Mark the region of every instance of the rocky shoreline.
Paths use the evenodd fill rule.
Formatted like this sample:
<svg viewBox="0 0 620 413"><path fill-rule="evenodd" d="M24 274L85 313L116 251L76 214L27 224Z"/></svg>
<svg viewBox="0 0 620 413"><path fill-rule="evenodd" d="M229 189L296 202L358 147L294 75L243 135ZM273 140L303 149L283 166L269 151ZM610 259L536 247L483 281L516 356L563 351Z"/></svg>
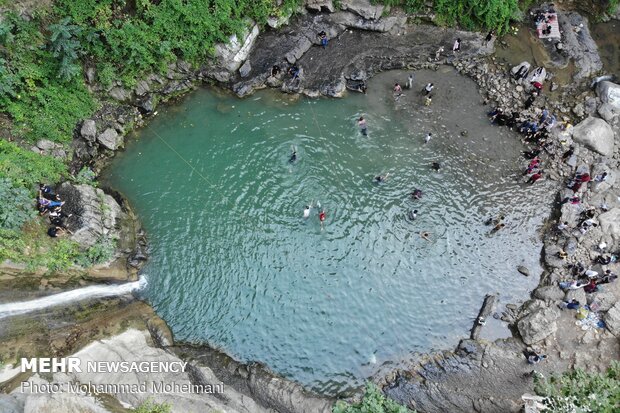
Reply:
<svg viewBox="0 0 620 413"><path fill-rule="evenodd" d="M495 63L491 57L494 48L485 46L481 35L430 26L408 25L406 15L396 11L385 17L383 8L366 2L343 1L346 10L336 12L331 1L311 1L305 6L312 11L295 18L287 28L274 28L260 34L257 29L250 30L246 38L219 49L217 62L195 70L183 61L170 66L166 76L152 75L139 82L133 90L123 89L119 83L108 90L99 90L90 77L93 91L109 97L101 110L78 126L73 144L72 170L74 174L86 165L98 172L123 144L124 135L155 114L157 104L182 95L203 82L212 82L232 90L241 97L265 87L277 88L287 93L301 93L311 97L322 96L340 97L348 90L359 91L368 78L381 71L399 69L437 68L439 64L451 64L461 73L475 80L481 88L482 102L493 102L507 109L520 108L529 91L511 80L507 67ZM545 233L543 256L546 270L531 300L520 307L509 306L503 318L511 323L515 338L493 342L463 340L455 351L427 355L414 366L378 379L389 397L424 412L518 411L520 394L531 390L531 377L522 376L532 370L521 353L529 344L550 355L548 362L540 367L542 372L559 371L572 367L598 368L620 354L617 341L612 332L580 331L570 325L574 315L558 310L556 304L566 297L556 284L563 274L555 253L572 245L571 260L588 260L603 234L609 234L608 245L618 245L620 216L615 181L592 188L591 204L605 202L611 209L599 218L601 226L586 237L558 236L551 221ZM296 384L277 378L260 366L244 366L213 350L174 343L163 321L136 303L148 316L137 328L89 346L90 351L104 351L90 347L116 342L149 343L156 353L129 353L127 357L177 357L197 363L186 379L191 382L220 379L235 389L233 395L205 400L172 399L176 412L190 406L217 408L226 407L227 411L266 411L301 412L330 411L331 401L305 392ZM586 80L600 69L595 62L583 63L583 50L592 47L587 31L568 40L565 59L556 58L560 67L570 57L579 62L581 83L565 89L558 99L545 99L546 107L571 121L585 120L574 128L566 143L575 145L575 161L567 163L549 159L548 178L561 182L585 164L593 176L604 168L619 173L619 146L614 144L614 130L617 139L619 104L612 86L600 82L596 95L587 88ZM76 205L97 204L83 200L105 198L110 207L99 210L89 222L101 222L95 227L120 230L122 212L131 218L131 213L120 195L111 196L87 186L66 186L67 197L76 194ZM132 224L132 241L122 245L122 263L134 277L146 257L146 242L140 228ZM617 304L620 293L617 289L600 299L598 295L579 297L583 301L606 301L609 323L618 335L620 309ZM586 139L580 131L591 129L593 124L603 122L611 129L611 144L599 145L598 135ZM294 63L301 68L300 81L291 80L285 73L278 77L268 76L274 64L284 67ZM457 58L446 52L436 62L433 57L439 44L448 49L456 36L463 38L464 49ZM553 211L554 216L573 225L577 218L571 204ZM320 48L316 34L326 30L331 41L327 49ZM26 400L16 400L9 411L26 411ZM563 24L572 25L580 16L561 14ZM525 115L535 116L543 104L541 98ZM76 344L57 353L67 356L82 346ZM101 274L110 274L109 266L101 266ZM134 406L137 401L118 399ZM66 399L48 402L70 403ZM118 235L119 239L127 240L128 235Z"/></svg>

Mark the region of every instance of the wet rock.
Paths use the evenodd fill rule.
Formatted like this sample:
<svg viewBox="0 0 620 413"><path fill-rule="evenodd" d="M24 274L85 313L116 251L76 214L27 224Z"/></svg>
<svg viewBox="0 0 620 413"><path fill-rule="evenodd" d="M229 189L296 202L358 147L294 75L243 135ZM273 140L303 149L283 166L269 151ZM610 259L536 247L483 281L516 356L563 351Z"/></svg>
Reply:
<svg viewBox="0 0 620 413"><path fill-rule="evenodd" d="M530 345L540 342L557 331L557 325L556 320L559 316L559 309L549 307L536 310L520 320L517 324L518 330L525 344Z"/></svg>
<svg viewBox="0 0 620 413"><path fill-rule="evenodd" d="M613 83L609 81L602 81L597 84L596 89L597 94L602 102L608 104L612 107L620 110L620 85Z"/></svg>
<svg viewBox="0 0 620 413"><path fill-rule="evenodd" d="M560 25L560 29L563 35L563 52L574 59L578 71L575 75L575 79L580 80L591 76L603 68L602 62L598 52L598 48L591 36L589 29L588 19L575 12L558 12L558 18ZM581 30L577 33L573 28L582 25Z"/></svg>
<svg viewBox="0 0 620 413"><path fill-rule="evenodd" d="M155 100L153 96L149 95L137 101L136 102L136 106L142 115L146 115L147 116L151 115L154 111L155 107Z"/></svg>
<svg viewBox="0 0 620 413"><path fill-rule="evenodd" d="M620 337L620 302L618 302L605 314L604 319L605 323L608 330L617 337Z"/></svg>
<svg viewBox="0 0 620 413"><path fill-rule="evenodd" d="M96 133L96 125L95 121L91 119L88 119L84 121L80 130L80 135L86 140L90 142L94 142L95 141Z"/></svg>
<svg viewBox="0 0 620 413"><path fill-rule="evenodd" d="M528 268L524 266L521 265L517 267L517 271L525 276L530 276L530 272Z"/></svg>
<svg viewBox="0 0 620 413"><path fill-rule="evenodd" d="M122 142L122 136L119 136L118 132L113 128L108 128L101 134L97 137L97 141L106 148L111 150L115 150L119 147Z"/></svg>
<svg viewBox="0 0 620 413"><path fill-rule="evenodd" d="M170 329L167 325L161 318L157 317L153 317L147 321L147 327L149 331L154 342L160 347L167 347L173 345L174 342L172 333Z"/></svg>
<svg viewBox="0 0 620 413"><path fill-rule="evenodd" d="M592 117L588 117L573 128L572 132L572 136L575 141L584 145L588 148L605 156L609 156L613 154L614 146L614 134L613 130L608 123L601 119Z"/></svg>

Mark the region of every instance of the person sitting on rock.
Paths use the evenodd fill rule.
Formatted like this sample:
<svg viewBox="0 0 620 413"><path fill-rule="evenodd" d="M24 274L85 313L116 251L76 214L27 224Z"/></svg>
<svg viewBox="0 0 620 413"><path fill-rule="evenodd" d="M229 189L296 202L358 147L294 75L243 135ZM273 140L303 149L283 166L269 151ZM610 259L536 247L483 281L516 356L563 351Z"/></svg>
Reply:
<svg viewBox="0 0 620 413"><path fill-rule="evenodd" d="M277 65L273 65L271 71L271 77L277 77L278 75L281 71L280 66L276 64Z"/></svg>
<svg viewBox="0 0 620 413"><path fill-rule="evenodd" d="M327 35L325 31L322 31L318 33L318 36L320 40L321 45L324 49L327 47L328 41Z"/></svg>
<svg viewBox="0 0 620 413"><path fill-rule="evenodd" d="M423 92L424 95L429 95L432 91L434 87L434 85L433 83L429 83L424 87Z"/></svg>
<svg viewBox="0 0 620 413"><path fill-rule="evenodd" d="M540 170L529 177L528 181L525 183L532 184L533 184L542 178L543 174L543 170Z"/></svg>
<svg viewBox="0 0 620 413"><path fill-rule="evenodd" d="M300 71L299 67L295 65L291 65L288 70L289 75L291 75L293 81L294 80L299 78Z"/></svg>
<svg viewBox="0 0 620 413"><path fill-rule="evenodd" d="M587 283L583 283L577 280L574 280L570 281L563 281L559 282L559 287L564 290L574 290L579 289L584 287L588 284Z"/></svg>
<svg viewBox="0 0 620 413"><path fill-rule="evenodd" d="M53 226L48 229L47 233L50 237L55 238L59 236L59 235L63 235L65 233L65 229L59 226Z"/></svg>

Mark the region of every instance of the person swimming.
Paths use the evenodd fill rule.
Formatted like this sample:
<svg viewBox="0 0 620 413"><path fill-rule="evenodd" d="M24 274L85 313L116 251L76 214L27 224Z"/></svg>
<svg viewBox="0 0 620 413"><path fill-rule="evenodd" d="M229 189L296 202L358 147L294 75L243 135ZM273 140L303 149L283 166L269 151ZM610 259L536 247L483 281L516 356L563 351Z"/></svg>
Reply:
<svg viewBox="0 0 620 413"><path fill-rule="evenodd" d="M424 139L424 143L426 144L429 143L432 138L432 133L428 133L425 137Z"/></svg>
<svg viewBox="0 0 620 413"><path fill-rule="evenodd" d="M308 218L309 218L311 211L311 205L307 205L304 209L303 213L303 217L307 219Z"/></svg>
<svg viewBox="0 0 620 413"><path fill-rule="evenodd" d="M319 217L321 228L321 230L323 230L324 224L324 222L326 218L326 213L324 209L322 209L319 213L318 217Z"/></svg>
<svg viewBox="0 0 620 413"><path fill-rule="evenodd" d="M412 221L416 219L417 217L418 210L413 210L408 212L408 218Z"/></svg>
<svg viewBox="0 0 620 413"><path fill-rule="evenodd" d="M432 169L436 170L434 171L439 171L441 167L441 164L438 162L433 162L432 165Z"/></svg>
<svg viewBox="0 0 620 413"><path fill-rule="evenodd" d="M292 152L289 159L289 163L295 163L297 160L297 152L295 147L293 147Z"/></svg>
<svg viewBox="0 0 620 413"><path fill-rule="evenodd" d="M427 231L422 231L424 232L420 232L421 239L422 238L426 240L426 241L430 241L430 237L431 233Z"/></svg>
<svg viewBox="0 0 620 413"><path fill-rule="evenodd" d="M390 174L388 173L385 175L379 175L374 177L374 181L377 183L381 183L386 181L388 178Z"/></svg>
<svg viewBox="0 0 620 413"><path fill-rule="evenodd" d="M420 189L416 189L410 194L413 199L418 200L416 199L421 199L423 194L421 190Z"/></svg>

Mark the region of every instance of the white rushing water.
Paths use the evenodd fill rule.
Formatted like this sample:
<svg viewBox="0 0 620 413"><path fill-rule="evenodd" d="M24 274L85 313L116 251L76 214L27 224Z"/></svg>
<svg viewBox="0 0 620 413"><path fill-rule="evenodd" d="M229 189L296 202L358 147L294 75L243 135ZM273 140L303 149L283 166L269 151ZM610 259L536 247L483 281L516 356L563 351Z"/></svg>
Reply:
<svg viewBox="0 0 620 413"><path fill-rule="evenodd" d="M147 279L142 275L138 281L115 285L95 285L68 291L39 298L27 301L0 304L0 319L30 312L56 306L64 305L86 299L116 296L127 294L133 291L143 289L147 284Z"/></svg>

